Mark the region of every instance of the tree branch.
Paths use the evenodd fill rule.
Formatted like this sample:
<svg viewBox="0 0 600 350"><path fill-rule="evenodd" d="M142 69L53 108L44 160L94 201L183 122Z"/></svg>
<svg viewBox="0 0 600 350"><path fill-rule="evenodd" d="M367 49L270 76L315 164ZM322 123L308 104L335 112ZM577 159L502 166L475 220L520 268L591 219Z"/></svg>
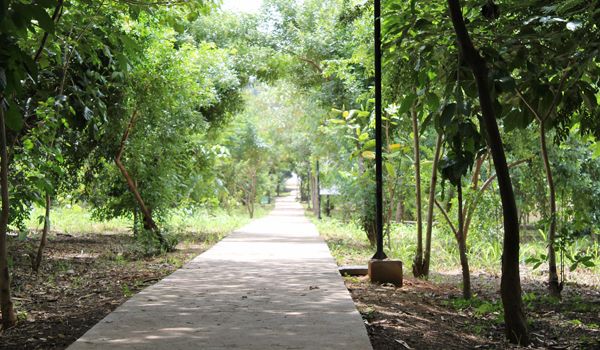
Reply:
<svg viewBox="0 0 600 350"><path fill-rule="evenodd" d="M440 204L436 198L434 201L437 207L443 215L453 232L456 238L458 239L458 231L452 222L447 212Z"/></svg>
<svg viewBox="0 0 600 350"><path fill-rule="evenodd" d="M515 88L516 93L529 110L531 111L535 118L539 123L543 123L543 120L539 114L538 111L533 108L528 102L518 88Z"/></svg>
<svg viewBox="0 0 600 350"><path fill-rule="evenodd" d="M36 62L40 59L43 50L46 44L49 34L48 30L47 32L46 30L43 36L39 47L37 50L33 60ZM59 16L62 10L64 0L59 0L55 8L54 12L52 16L52 20L55 24L59 22L58 21L60 17Z"/></svg>
<svg viewBox="0 0 600 350"><path fill-rule="evenodd" d="M133 113L128 125L121 140L120 147L115 157L115 163L125 178L129 188L134 196L136 201L140 207L143 215L146 228L151 230L155 233L161 244L165 244L164 239L158 230L158 227L152 218L150 211L144 202L139 192L135 183L126 169L121 160L122 155L128 138L132 129L135 124L138 114L137 109Z"/></svg>

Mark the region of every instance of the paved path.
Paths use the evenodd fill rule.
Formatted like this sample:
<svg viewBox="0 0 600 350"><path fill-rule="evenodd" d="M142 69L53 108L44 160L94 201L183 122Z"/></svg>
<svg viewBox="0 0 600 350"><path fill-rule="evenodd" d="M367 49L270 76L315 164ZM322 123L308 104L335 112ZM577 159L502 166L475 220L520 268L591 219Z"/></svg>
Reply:
<svg viewBox="0 0 600 350"><path fill-rule="evenodd" d="M266 217L255 221L235 232L170 276L137 294L101 321L68 349L71 350L104 349L166 349L170 350L189 349L350 349L366 350L371 348L364 324L352 301L326 245L318 235L316 228L304 217L302 207L290 196L277 201L274 211Z"/></svg>

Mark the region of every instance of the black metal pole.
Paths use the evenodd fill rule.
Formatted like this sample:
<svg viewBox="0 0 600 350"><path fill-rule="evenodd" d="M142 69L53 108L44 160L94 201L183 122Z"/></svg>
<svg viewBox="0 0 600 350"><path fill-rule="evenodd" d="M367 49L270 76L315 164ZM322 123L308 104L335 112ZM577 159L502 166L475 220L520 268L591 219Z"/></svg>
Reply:
<svg viewBox="0 0 600 350"><path fill-rule="evenodd" d="M381 73L382 69L381 38L381 0L374 0L374 50L375 72L375 106L376 128L375 136L376 140L376 223L377 245L377 250L372 259L386 259L387 257L383 250L383 180L382 157L382 84Z"/></svg>

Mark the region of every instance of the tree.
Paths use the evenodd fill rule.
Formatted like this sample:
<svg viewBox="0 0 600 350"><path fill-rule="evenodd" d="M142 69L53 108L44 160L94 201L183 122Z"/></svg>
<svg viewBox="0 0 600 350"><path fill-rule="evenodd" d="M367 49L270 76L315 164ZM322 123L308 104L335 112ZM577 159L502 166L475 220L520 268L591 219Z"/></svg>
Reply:
<svg viewBox="0 0 600 350"><path fill-rule="evenodd" d="M8 264L6 241L10 208L9 200L8 179L8 157L6 137L5 117L4 104L3 98L0 98L0 180L2 207L0 215L0 310L2 313L3 329L11 328L17 321L16 315L11 297L10 286L10 276Z"/></svg>
<svg viewBox="0 0 600 350"><path fill-rule="evenodd" d="M595 114L594 85L582 78L591 69L597 69L593 59L598 55L594 48L598 46L597 35L592 28L593 16L585 4L575 1L567 5L558 2L537 6L524 7L516 5L507 8L508 16L519 18L521 23L517 28L510 22L502 22L498 27L497 37L511 38L507 41L501 40L498 50L490 54L499 75L503 76L503 83L498 86L500 93L504 93L504 103L512 105L512 109L506 117L505 126L507 130L527 127L533 120L538 124L540 153L543 161L548 193L548 208L544 213L548 227L548 250L547 257L549 269L548 289L551 295L559 298L563 285L559 281L556 259L556 246L558 224L557 198L553 167L549 156L548 131L556 127L559 141L564 131L577 122L578 115L585 116ZM547 16L553 16L554 20L550 21L546 20ZM535 39L531 40L530 33L535 33Z"/></svg>
<svg viewBox="0 0 600 350"><path fill-rule="evenodd" d="M459 0L448 0L448 6L458 42L465 60L470 67L476 80L481 110L492 156L498 179L503 210L504 224L504 241L502 263L501 294L504 308L505 328L506 336L511 342L526 345L530 342L522 301L519 268L519 228L518 215L510 177L500 134L495 117L495 113L488 83L488 70L486 62L475 48L472 42L464 21Z"/></svg>

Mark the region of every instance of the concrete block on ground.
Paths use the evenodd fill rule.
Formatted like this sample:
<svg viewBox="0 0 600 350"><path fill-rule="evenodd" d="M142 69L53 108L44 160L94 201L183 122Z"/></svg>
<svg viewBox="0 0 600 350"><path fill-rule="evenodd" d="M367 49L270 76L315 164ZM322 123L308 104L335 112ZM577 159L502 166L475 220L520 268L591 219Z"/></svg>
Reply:
<svg viewBox="0 0 600 350"><path fill-rule="evenodd" d="M368 274L371 282L376 283L389 283L393 284L398 287L402 287L403 275L403 265L401 261L397 260L389 260L370 260L368 266Z"/></svg>
<svg viewBox="0 0 600 350"><path fill-rule="evenodd" d="M339 271L342 276L364 276L368 275L368 266L358 265L349 265L347 266L343 266L339 267Z"/></svg>

